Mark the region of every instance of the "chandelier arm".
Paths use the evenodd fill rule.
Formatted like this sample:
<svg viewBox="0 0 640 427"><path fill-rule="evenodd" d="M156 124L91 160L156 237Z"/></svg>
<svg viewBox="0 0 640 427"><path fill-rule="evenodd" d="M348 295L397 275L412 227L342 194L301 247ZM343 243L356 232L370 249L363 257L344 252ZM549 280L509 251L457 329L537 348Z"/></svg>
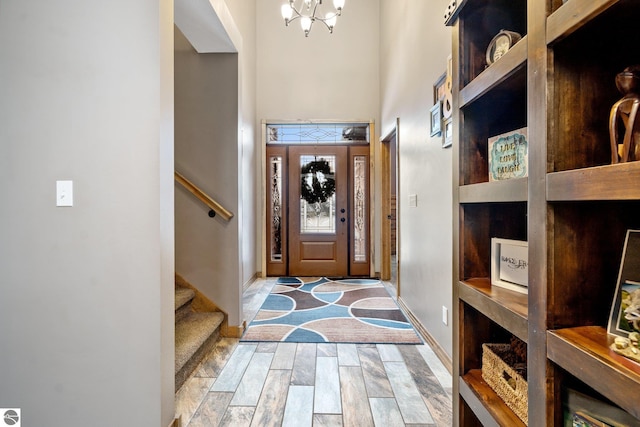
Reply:
<svg viewBox="0 0 640 427"><path fill-rule="evenodd" d="M317 17L316 19L323 23L329 31L331 33L333 32L333 28L327 24L326 19L324 19Z"/></svg>
<svg viewBox="0 0 640 427"><path fill-rule="evenodd" d="M287 25L292 22L302 17L302 15L298 14L297 15L292 17L292 18L287 21Z"/></svg>
<svg viewBox="0 0 640 427"><path fill-rule="evenodd" d="M325 20L326 21L327 21L340 16L342 15L336 11L333 15L325 17L316 16L314 19L320 21L324 22L326 24Z"/></svg>
<svg viewBox="0 0 640 427"><path fill-rule="evenodd" d="M297 9L293 0L291 0L289 3L289 4L295 15L290 21L301 17L302 15L298 9Z"/></svg>
<svg viewBox="0 0 640 427"><path fill-rule="evenodd" d="M311 13L312 21L315 17L315 19L319 19L320 18L316 17L316 12L319 5L322 4L322 0L319 0L315 2L312 14Z"/></svg>

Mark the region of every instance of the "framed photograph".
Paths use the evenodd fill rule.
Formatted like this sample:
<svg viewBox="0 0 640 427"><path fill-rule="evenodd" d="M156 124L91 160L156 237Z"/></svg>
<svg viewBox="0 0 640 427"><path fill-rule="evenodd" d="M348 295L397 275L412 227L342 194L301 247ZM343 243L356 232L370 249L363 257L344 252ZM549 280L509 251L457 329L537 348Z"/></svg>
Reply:
<svg viewBox="0 0 640 427"><path fill-rule="evenodd" d="M513 240L497 238L491 238L491 282L492 286L496 286L522 293L528 293L528 242L524 241Z"/></svg>
<svg viewBox="0 0 640 427"><path fill-rule="evenodd" d="M628 230L626 235L620 268L613 302L609 318L608 327L608 333L614 335L628 338L629 333L634 332L640 332L640 230Z"/></svg>
<svg viewBox="0 0 640 427"><path fill-rule="evenodd" d="M433 102L435 103L440 100L442 100L445 96L446 90L445 81L446 83L447 74L446 70L436 81L433 86L434 97Z"/></svg>
<svg viewBox="0 0 640 427"><path fill-rule="evenodd" d="M444 133L442 145L443 148L447 148L452 146L453 136L453 124L452 117L450 117L444 121L443 126L443 133Z"/></svg>
<svg viewBox="0 0 640 427"><path fill-rule="evenodd" d="M439 99L435 104L430 110L430 136L441 136L442 117L442 113L441 106L442 103Z"/></svg>

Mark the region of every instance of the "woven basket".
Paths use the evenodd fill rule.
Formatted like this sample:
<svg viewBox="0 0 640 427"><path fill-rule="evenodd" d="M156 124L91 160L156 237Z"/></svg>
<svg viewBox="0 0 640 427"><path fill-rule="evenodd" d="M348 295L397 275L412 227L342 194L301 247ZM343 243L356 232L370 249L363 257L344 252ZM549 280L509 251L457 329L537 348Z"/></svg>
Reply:
<svg viewBox="0 0 640 427"><path fill-rule="evenodd" d="M516 363L517 359L512 351L510 344L483 344L482 369L482 376L485 381L525 424L528 424L528 387L526 379L526 363Z"/></svg>

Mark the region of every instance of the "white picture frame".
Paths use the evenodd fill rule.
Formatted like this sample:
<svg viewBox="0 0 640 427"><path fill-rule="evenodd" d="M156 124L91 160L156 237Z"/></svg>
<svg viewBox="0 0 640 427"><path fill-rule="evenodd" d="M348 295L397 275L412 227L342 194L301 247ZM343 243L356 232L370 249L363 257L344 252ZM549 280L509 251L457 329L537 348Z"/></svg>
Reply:
<svg viewBox="0 0 640 427"><path fill-rule="evenodd" d="M441 100L437 100L434 105L430 110L430 136L441 136L442 116L442 109L441 111L442 102Z"/></svg>
<svg viewBox="0 0 640 427"><path fill-rule="evenodd" d="M500 287L524 294L528 294L528 242L516 240L497 238L491 238L491 285Z"/></svg>
<svg viewBox="0 0 640 427"><path fill-rule="evenodd" d="M452 146L453 138L453 122L452 117L450 117L444 121L443 126L443 137L442 148L447 148Z"/></svg>

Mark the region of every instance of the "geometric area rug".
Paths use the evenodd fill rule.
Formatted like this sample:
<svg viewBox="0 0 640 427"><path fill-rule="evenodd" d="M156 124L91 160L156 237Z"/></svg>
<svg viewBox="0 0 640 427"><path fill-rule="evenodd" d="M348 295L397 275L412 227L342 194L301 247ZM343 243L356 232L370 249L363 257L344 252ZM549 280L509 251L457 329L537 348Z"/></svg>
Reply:
<svg viewBox="0 0 640 427"><path fill-rule="evenodd" d="M356 343L397 344L423 344L421 339L381 282L375 279L347 279L333 280L326 278L306 278L282 277L277 280L276 284L242 337L240 341L257 341L315 343Z"/></svg>

